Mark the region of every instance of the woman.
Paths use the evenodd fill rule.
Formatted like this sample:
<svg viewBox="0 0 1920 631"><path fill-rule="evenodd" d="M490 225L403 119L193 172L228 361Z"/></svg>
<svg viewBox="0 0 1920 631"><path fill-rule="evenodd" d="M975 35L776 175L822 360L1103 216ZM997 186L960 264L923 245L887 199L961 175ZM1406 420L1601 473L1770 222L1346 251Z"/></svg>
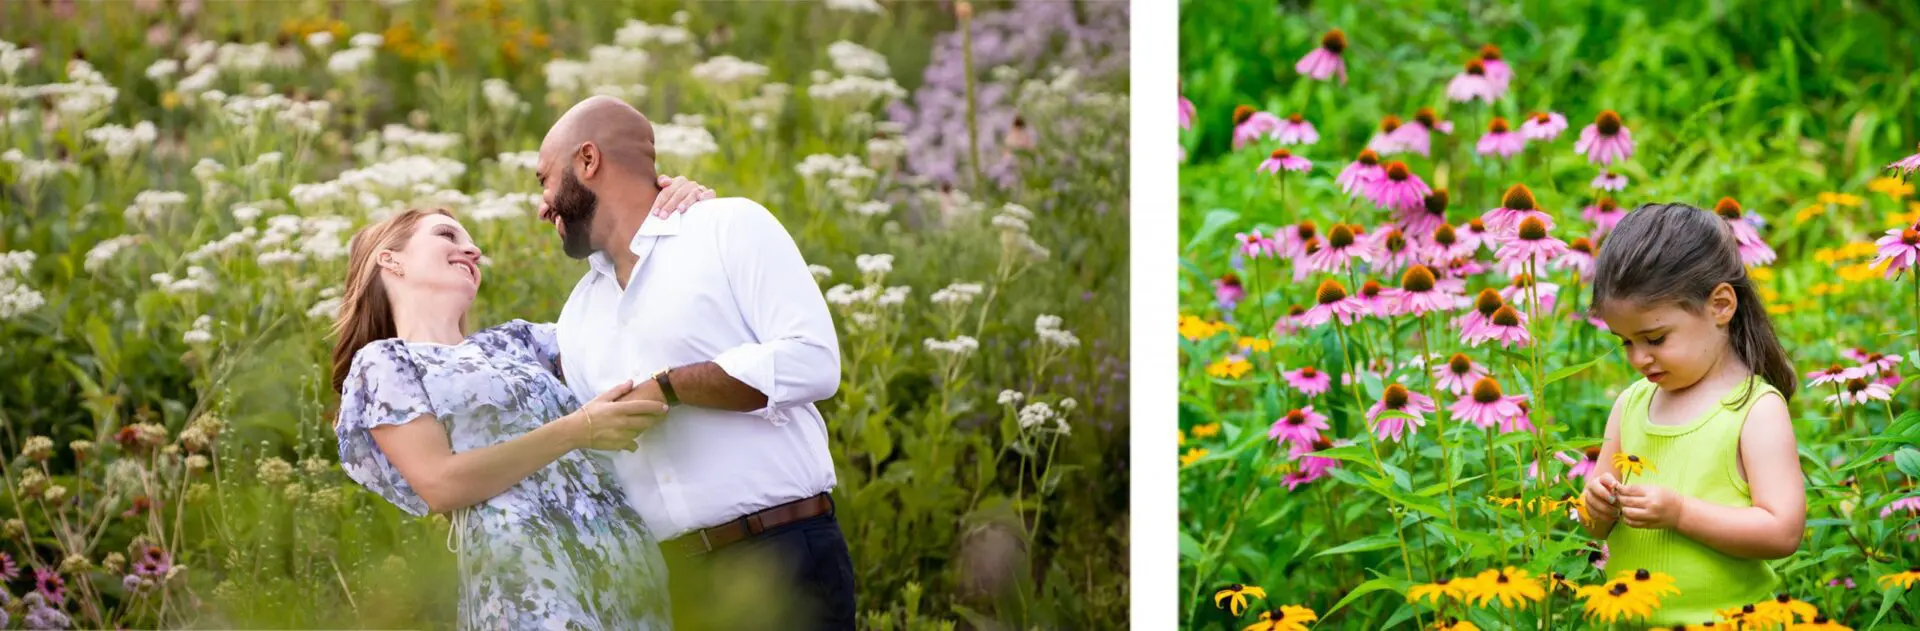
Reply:
<svg viewBox="0 0 1920 631"><path fill-rule="evenodd" d="M638 435L666 414L665 404L647 400L619 401L632 387L626 383L581 406L561 380L553 325L516 320L465 336L462 325L480 284L479 250L449 211L413 209L361 230L351 241L347 285L336 330L332 377L341 402L336 428L343 469L353 479L411 514L453 513L452 537L459 540L461 587L459 625L466 629L531 628L664 629L670 626L664 564L656 545L613 481L609 466L581 449L634 449ZM657 207L670 209L712 193L682 179L662 189Z"/></svg>

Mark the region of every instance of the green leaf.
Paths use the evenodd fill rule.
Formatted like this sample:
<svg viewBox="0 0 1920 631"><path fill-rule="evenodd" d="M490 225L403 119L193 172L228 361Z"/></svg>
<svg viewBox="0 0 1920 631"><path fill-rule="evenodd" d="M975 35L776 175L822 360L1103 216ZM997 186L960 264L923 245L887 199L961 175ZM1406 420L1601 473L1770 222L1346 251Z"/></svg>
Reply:
<svg viewBox="0 0 1920 631"><path fill-rule="evenodd" d="M1396 536L1384 534L1377 534L1368 537L1346 543L1320 552L1313 556L1317 557L1377 550L1398 546L1400 541Z"/></svg>
<svg viewBox="0 0 1920 631"><path fill-rule="evenodd" d="M1322 614L1321 618L1325 619L1351 602L1363 595L1374 592L1389 589L1404 593L1403 580L1391 577L1381 577L1363 583L1350 592Z"/></svg>
<svg viewBox="0 0 1920 631"><path fill-rule="evenodd" d="M1905 448L1895 454L1894 459L1897 468L1911 478L1920 478L1920 450Z"/></svg>
<svg viewBox="0 0 1920 631"><path fill-rule="evenodd" d="M1212 239L1227 226L1239 219L1239 212L1226 209L1215 209L1207 213L1200 228L1195 232L1193 237L1184 248L1189 251L1197 249L1200 245Z"/></svg>
<svg viewBox="0 0 1920 631"><path fill-rule="evenodd" d="M1596 365L1609 358L1614 352L1613 347L1609 346L1607 351L1585 362L1556 370L1545 377L1542 386L1552 384L1570 377Z"/></svg>

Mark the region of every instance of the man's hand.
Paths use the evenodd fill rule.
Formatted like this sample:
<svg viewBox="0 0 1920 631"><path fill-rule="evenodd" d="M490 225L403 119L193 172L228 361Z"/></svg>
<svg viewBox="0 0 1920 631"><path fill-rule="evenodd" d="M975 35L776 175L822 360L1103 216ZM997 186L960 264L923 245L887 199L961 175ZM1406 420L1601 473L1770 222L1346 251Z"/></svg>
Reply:
<svg viewBox="0 0 1920 631"><path fill-rule="evenodd" d="M664 218L686 210L696 202L712 199L716 196L713 191L683 176L670 177L665 175L659 175L657 183L661 189L654 202L651 211L652 216Z"/></svg>
<svg viewBox="0 0 1920 631"><path fill-rule="evenodd" d="M1622 517L1629 526L1646 529L1670 529L1678 526L1685 507L1685 498L1672 490L1654 485L1635 484L1617 487Z"/></svg>
<svg viewBox="0 0 1920 631"><path fill-rule="evenodd" d="M633 387L631 391L617 398L618 401L646 401L665 402L665 395L657 380L647 377L641 377L633 379Z"/></svg>

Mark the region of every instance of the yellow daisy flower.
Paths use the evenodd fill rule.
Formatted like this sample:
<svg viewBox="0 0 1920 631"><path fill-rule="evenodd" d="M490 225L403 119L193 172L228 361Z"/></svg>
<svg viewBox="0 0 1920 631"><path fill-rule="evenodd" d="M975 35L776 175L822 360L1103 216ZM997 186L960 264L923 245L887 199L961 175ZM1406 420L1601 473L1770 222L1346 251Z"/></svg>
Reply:
<svg viewBox="0 0 1920 631"><path fill-rule="evenodd" d="M1437 620L1428 628L1435 631L1480 631L1480 628L1469 621L1460 620L1454 617L1448 617L1443 621Z"/></svg>
<svg viewBox="0 0 1920 631"><path fill-rule="evenodd" d="M1409 590L1408 599L1410 603L1418 602L1422 599L1426 599L1430 605L1438 607L1443 599L1448 598L1465 600L1466 596L1463 590L1462 581L1455 581L1451 579L1441 579L1432 583L1416 585Z"/></svg>
<svg viewBox="0 0 1920 631"><path fill-rule="evenodd" d="M1309 608L1293 605L1286 605L1277 610L1273 610L1262 612L1258 622L1245 628L1243 631L1307 631L1306 623L1317 620L1317 614Z"/></svg>
<svg viewBox="0 0 1920 631"><path fill-rule="evenodd" d="M1177 445L1184 446L1186 439L1186 434L1185 430L1176 430L1180 433L1178 433Z"/></svg>
<svg viewBox="0 0 1920 631"><path fill-rule="evenodd" d="M1612 581L1601 585L1583 586L1576 592L1576 596L1585 599L1584 615L1610 624L1623 619L1636 619L1648 617L1656 607L1640 594L1634 593L1626 582Z"/></svg>
<svg viewBox="0 0 1920 631"><path fill-rule="evenodd" d="M1666 596L1680 594L1679 590L1674 586L1675 580L1672 576L1659 572L1651 572L1645 569L1639 569L1632 571L1621 571L1614 576L1615 581L1632 583L1635 592L1657 599Z"/></svg>
<svg viewBox="0 0 1920 631"><path fill-rule="evenodd" d="M1233 584L1214 593L1214 601L1217 608L1227 608L1233 616L1238 617L1246 610L1248 598L1256 598L1263 599L1267 596L1263 589L1257 586L1238 584Z"/></svg>
<svg viewBox="0 0 1920 631"><path fill-rule="evenodd" d="M1793 625L1788 627L1788 631L1852 631L1851 628L1832 621L1824 616L1815 616L1810 622Z"/></svg>
<svg viewBox="0 0 1920 631"><path fill-rule="evenodd" d="M1241 349L1253 352L1267 352L1271 350L1272 346L1272 341L1263 338L1243 337L1238 338L1238 344Z"/></svg>
<svg viewBox="0 0 1920 631"><path fill-rule="evenodd" d="M1887 178L1883 177L1875 179L1868 184L1867 188L1871 191L1881 193L1898 200L1914 193L1914 185L1896 178Z"/></svg>
<svg viewBox="0 0 1920 631"><path fill-rule="evenodd" d="M1613 464L1625 477L1638 474L1645 470L1658 471L1652 463L1636 455L1621 453L1613 456Z"/></svg>
<svg viewBox="0 0 1920 631"><path fill-rule="evenodd" d="M1825 214L1826 210L1826 206L1819 204L1814 204L1803 208L1797 211L1795 217L1796 223L1804 223L1819 215Z"/></svg>
<svg viewBox="0 0 1920 631"><path fill-rule="evenodd" d="M1208 455L1208 450L1201 448L1196 448L1188 451L1180 457L1181 465L1182 468L1189 466L1198 460Z"/></svg>
<svg viewBox="0 0 1920 631"><path fill-rule="evenodd" d="M1229 329L1228 325L1215 321L1210 321L1191 315L1182 315L1179 319L1179 331L1181 336L1191 341L1198 341L1210 338Z"/></svg>
<svg viewBox="0 0 1920 631"><path fill-rule="evenodd" d="M1485 606L1497 598L1503 606L1511 607L1545 599L1546 592L1538 580L1531 578L1525 570L1512 567L1507 567L1501 570L1486 570L1473 579L1473 597L1481 606Z"/></svg>
<svg viewBox="0 0 1920 631"><path fill-rule="evenodd" d="M1887 587L1898 586L1904 588L1912 588L1916 583L1920 583L1920 565L1903 572L1879 577L1879 581L1883 589Z"/></svg>
<svg viewBox="0 0 1920 631"><path fill-rule="evenodd" d="M1854 207L1857 207L1863 204L1864 199L1859 196L1845 193L1824 192L1817 195L1817 199L1820 203Z"/></svg>
<svg viewBox="0 0 1920 631"><path fill-rule="evenodd" d="M1235 356L1230 356L1221 359L1208 366L1205 370L1209 376L1231 379L1238 379L1251 371L1252 367L1251 363L1242 358Z"/></svg>
<svg viewBox="0 0 1920 631"><path fill-rule="evenodd" d="M1776 273L1771 268L1763 267L1751 267L1748 271L1751 278L1757 281L1771 281L1775 279Z"/></svg>
<svg viewBox="0 0 1920 631"><path fill-rule="evenodd" d="M1752 622L1758 613L1757 605L1749 604L1738 608L1721 609L1715 612L1717 616L1728 622L1736 623L1736 627L1745 627Z"/></svg>
<svg viewBox="0 0 1920 631"><path fill-rule="evenodd" d="M1206 424L1197 425L1192 428L1192 435L1197 439L1211 437L1218 435L1220 431L1220 423L1208 423Z"/></svg>
<svg viewBox="0 0 1920 631"><path fill-rule="evenodd" d="M1757 603L1757 609L1763 612L1777 612L1781 624L1789 624L1796 620L1810 621L1819 615L1817 607L1807 602L1799 600L1788 594L1782 593L1772 600Z"/></svg>

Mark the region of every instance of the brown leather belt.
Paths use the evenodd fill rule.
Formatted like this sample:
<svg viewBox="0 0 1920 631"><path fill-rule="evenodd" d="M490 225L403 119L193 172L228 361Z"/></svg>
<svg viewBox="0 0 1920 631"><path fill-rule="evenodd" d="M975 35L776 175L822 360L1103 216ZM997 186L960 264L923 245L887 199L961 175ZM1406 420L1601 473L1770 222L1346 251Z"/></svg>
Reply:
<svg viewBox="0 0 1920 631"><path fill-rule="evenodd" d="M691 532L660 544L664 553L673 558L687 558L711 552L758 535L768 530L799 521L832 513L834 506L829 494L822 493L811 497L771 507L719 525Z"/></svg>

